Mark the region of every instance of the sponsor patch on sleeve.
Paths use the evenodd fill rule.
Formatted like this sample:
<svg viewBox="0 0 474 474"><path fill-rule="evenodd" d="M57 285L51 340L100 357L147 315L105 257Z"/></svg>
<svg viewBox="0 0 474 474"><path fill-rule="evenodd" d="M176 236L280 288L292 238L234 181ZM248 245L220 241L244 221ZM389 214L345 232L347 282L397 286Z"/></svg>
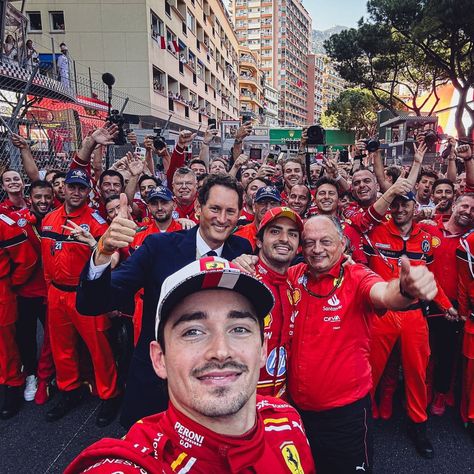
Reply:
<svg viewBox="0 0 474 474"><path fill-rule="evenodd" d="M100 224L104 224L106 223L105 219L103 219L101 215L96 212L94 212L93 214L92 212L92 217Z"/></svg>

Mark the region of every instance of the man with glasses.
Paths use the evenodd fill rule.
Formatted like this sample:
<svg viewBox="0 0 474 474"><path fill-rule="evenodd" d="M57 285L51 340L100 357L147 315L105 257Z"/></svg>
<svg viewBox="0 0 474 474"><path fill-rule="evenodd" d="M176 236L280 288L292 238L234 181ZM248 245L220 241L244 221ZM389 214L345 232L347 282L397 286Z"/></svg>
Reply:
<svg viewBox="0 0 474 474"><path fill-rule="evenodd" d="M304 226L302 245L305 262L289 268L289 279L301 293L298 316L296 320L289 358L288 383L289 396L301 413L318 473L351 472L357 471L372 472L372 446L370 392L372 385L371 370L369 359L370 323L376 316L384 313L386 309L402 310L420 299L432 300L438 292L435 279L425 266L411 267L407 257L401 257L399 277L387 282L365 266L358 264L351 265L349 270L344 265L344 234L337 220L328 216L316 216L309 219Z"/></svg>
<svg viewBox="0 0 474 474"><path fill-rule="evenodd" d="M196 215L195 203L197 195L197 181L195 173L189 167L182 167L177 169L174 175L172 184L173 192L177 206L173 218L186 218L198 223L198 219Z"/></svg>

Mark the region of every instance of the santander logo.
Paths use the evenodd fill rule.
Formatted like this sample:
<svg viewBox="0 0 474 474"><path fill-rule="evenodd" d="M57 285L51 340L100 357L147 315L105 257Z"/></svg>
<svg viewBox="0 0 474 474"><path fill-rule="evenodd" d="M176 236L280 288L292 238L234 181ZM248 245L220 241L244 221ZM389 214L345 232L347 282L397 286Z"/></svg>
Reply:
<svg viewBox="0 0 474 474"><path fill-rule="evenodd" d="M334 307L339 305L340 304L340 300L338 299L336 295L335 295L328 299L328 303L329 305Z"/></svg>

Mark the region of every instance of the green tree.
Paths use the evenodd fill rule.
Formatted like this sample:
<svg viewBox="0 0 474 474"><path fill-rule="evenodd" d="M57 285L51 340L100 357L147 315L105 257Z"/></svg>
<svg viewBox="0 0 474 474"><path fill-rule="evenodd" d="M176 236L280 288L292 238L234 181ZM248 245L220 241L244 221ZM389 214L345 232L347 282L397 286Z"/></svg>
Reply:
<svg viewBox="0 0 474 474"><path fill-rule="evenodd" d="M367 21L363 18L359 21L358 28L344 31L338 35L333 35L325 44L329 56L338 62L337 68L342 77L353 84L365 87L372 93L379 103L393 111L401 104L419 115L430 98L435 98L431 114L439 101L436 88L450 80L460 97L455 116L455 126L460 137L471 136L474 129L474 108L468 99L469 88L474 84L474 11L472 0L369 0L367 5L369 16ZM462 122L462 116L466 112L470 115L473 124L467 131ZM379 96L388 92L388 101Z"/></svg>
<svg viewBox="0 0 474 474"><path fill-rule="evenodd" d="M352 88L345 90L334 100L330 103L326 112L326 116L335 120L336 126L342 130L351 131L356 130L356 138L361 138L375 135L376 130L377 112L381 107L377 101L367 89Z"/></svg>

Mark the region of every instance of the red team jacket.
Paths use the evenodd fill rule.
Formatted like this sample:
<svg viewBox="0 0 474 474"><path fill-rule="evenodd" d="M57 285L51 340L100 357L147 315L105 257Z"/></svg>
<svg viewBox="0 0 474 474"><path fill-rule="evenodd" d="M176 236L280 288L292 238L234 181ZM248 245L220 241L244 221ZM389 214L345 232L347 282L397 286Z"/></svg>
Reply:
<svg viewBox="0 0 474 474"><path fill-rule="evenodd" d="M86 228L96 240L107 230L106 222L86 204L71 214L67 215L64 205L47 215L42 221L42 250L44 273L47 284L53 282L60 285L73 286L78 286L81 272L91 255L91 248L86 244L77 241L71 238L70 231L63 229L61 225L67 225L68 219L80 226Z"/></svg>
<svg viewBox="0 0 474 474"><path fill-rule="evenodd" d="M263 474L269 473L310 474L315 472L311 453L300 418L295 409L280 400L257 396L257 425L249 432L241 436L228 436L215 433L187 417L176 409L171 403L166 411L143 419L136 423L122 440L104 438L82 452L66 469L65 474L73 474L83 472L98 474L117 472L125 474L144 473L169 473L186 472L212 474L216 473Z"/></svg>
<svg viewBox="0 0 474 474"><path fill-rule="evenodd" d="M459 288L458 296L459 308L459 314L467 318L464 327L463 350L463 355L470 359L474 359L474 317L472 316L474 312L474 230L462 237L456 253L457 257L458 280Z"/></svg>
<svg viewBox="0 0 474 474"><path fill-rule="evenodd" d="M24 209L11 215L10 217L16 220L17 225L26 233L28 240L34 249L35 251L38 262L41 262L41 230L38 224L36 216L28 209ZM17 291L18 295L29 298L40 297L47 297L47 292L42 265L37 265L33 275L29 278L28 282L21 286Z"/></svg>
<svg viewBox="0 0 474 474"><path fill-rule="evenodd" d="M288 373L288 392L298 409L310 411L321 411L348 405L366 396L372 387L371 367L369 362L370 342L370 320L378 314L370 303L370 292L374 284L383 281L381 277L363 265L357 264L341 269L343 258L327 273L316 279L309 274L307 265L303 263L289 268L289 279L300 293L301 300L298 306L293 337L291 342ZM319 295L314 297L310 292Z"/></svg>
<svg viewBox="0 0 474 474"><path fill-rule="evenodd" d="M38 259L35 251L28 239L25 231L19 227L13 219L4 214L0 214L0 280L3 284L9 284L14 287L25 284L31 276L37 265Z"/></svg>
<svg viewBox="0 0 474 474"><path fill-rule="evenodd" d="M157 233L161 233L154 220L145 225L138 228L133 241L130 245L130 250L133 251L139 248L147 236ZM170 225L166 231L167 232L173 232L182 230L182 225L176 221L172 220Z"/></svg>
<svg viewBox="0 0 474 474"><path fill-rule="evenodd" d="M414 223L408 240L403 239L393 221L390 220L376 227L366 235L366 242L364 246L364 250L368 257L369 267L387 281L399 277L399 260L404 254L408 257L411 265L430 265L433 261L432 237L429 233L424 231L418 224ZM447 297L438 283L438 293L434 300L441 309L446 310L452 306L452 304Z"/></svg>

